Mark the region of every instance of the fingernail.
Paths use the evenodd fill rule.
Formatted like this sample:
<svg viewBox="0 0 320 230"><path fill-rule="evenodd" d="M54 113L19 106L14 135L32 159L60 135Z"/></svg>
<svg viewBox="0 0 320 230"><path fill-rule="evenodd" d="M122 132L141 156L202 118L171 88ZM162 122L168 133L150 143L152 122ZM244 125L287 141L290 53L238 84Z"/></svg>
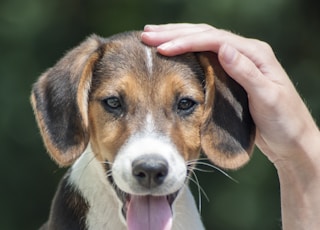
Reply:
<svg viewBox="0 0 320 230"><path fill-rule="evenodd" d="M149 24L144 26L144 31L149 32L147 31L152 31L156 26L157 25L153 25Z"/></svg>
<svg viewBox="0 0 320 230"><path fill-rule="evenodd" d="M142 32L141 35L141 37L143 40L146 39L148 40L150 37L152 39L154 33L152 32Z"/></svg>
<svg viewBox="0 0 320 230"><path fill-rule="evenodd" d="M147 32L142 32L141 34L141 38L149 37L148 36L149 33Z"/></svg>
<svg viewBox="0 0 320 230"><path fill-rule="evenodd" d="M230 46L225 44L226 45L223 45L220 49L220 57L224 60L226 64L230 64L233 63L234 60L236 56L237 52L238 51L234 48Z"/></svg>

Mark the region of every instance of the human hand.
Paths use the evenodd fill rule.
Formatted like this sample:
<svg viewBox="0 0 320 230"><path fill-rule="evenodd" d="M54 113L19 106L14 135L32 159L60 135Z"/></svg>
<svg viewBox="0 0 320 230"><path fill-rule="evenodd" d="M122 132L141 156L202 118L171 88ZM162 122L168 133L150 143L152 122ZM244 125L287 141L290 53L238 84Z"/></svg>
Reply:
<svg viewBox="0 0 320 230"><path fill-rule="evenodd" d="M142 41L151 46L156 46L159 52L164 55L172 56L188 52L211 51L217 53L220 63L228 74L235 80L244 87L248 94L250 111L257 128L256 144L267 157L276 165L282 166L282 162L299 163L307 159L301 152L307 152L315 155L310 158L315 157L319 158L318 149L319 145L315 146L314 143L319 143L320 137L319 131L308 110L290 80L288 76L276 58L272 49L267 43L254 39L245 38L227 31L215 28L205 24L168 24L159 26L151 25L147 25L142 36Z"/></svg>

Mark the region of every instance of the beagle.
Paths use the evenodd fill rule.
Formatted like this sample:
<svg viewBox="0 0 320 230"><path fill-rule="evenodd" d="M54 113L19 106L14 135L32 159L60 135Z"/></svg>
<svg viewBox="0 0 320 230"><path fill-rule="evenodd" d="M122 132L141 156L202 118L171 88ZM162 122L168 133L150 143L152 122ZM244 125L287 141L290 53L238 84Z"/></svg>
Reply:
<svg viewBox="0 0 320 230"><path fill-rule="evenodd" d="M194 162L202 151L212 163L225 169L236 169L248 161L252 152L255 135L255 126L249 113L247 96L244 90L225 73L219 63L216 55L208 52L198 53L190 53L173 57L166 57L159 54L156 49L143 44L140 39L141 32L127 32L107 38L103 38L93 35L65 55L57 64L42 75L34 85L32 90L31 101L37 122L45 145L52 158L61 166L71 166L62 180L54 197L48 221L40 229L61 230L98 230L102 229L121 230L200 230L204 228L194 200L188 186L188 179L194 167Z"/></svg>

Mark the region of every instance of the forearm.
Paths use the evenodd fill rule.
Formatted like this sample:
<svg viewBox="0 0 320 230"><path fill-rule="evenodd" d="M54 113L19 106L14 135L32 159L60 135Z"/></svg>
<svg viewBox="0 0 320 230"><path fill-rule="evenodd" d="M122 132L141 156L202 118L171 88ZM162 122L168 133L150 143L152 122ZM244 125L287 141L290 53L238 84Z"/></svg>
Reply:
<svg viewBox="0 0 320 230"><path fill-rule="evenodd" d="M282 218L283 230L315 230L319 229L320 223L320 166L319 168L320 160L320 136L319 131L315 131L308 143L304 143L301 147L299 154L302 159L294 161L287 161L275 162L276 169L277 167L280 182L281 196Z"/></svg>

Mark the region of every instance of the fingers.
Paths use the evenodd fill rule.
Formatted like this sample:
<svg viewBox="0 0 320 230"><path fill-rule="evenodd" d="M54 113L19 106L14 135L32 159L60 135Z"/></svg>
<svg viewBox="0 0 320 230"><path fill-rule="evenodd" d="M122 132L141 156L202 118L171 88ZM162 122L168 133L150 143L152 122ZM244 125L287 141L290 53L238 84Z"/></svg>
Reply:
<svg viewBox="0 0 320 230"><path fill-rule="evenodd" d="M249 92L257 87L257 84L265 84L263 74L271 68L265 68L266 62L266 56L270 56L270 60L275 59L271 48L269 48L267 44L253 39L249 39L236 35L224 30L217 29L211 26L204 24L165 24L167 25L153 26L153 25L144 27L146 32L142 34L142 40L150 45L157 46L159 52L164 55L172 56L188 52L194 52L209 51L218 53L220 61L226 72L242 85Z"/></svg>
<svg viewBox="0 0 320 230"><path fill-rule="evenodd" d="M213 40L209 38L211 38L210 34L213 32L209 33L206 31L202 31L204 32L199 31L196 35L194 33L186 34L177 38L171 39L169 39L169 41L159 45L157 48L160 53L164 55L171 56L173 56L181 54L188 52L193 52L210 51L215 52L217 53L219 46L219 41ZM181 31L177 31L179 35L181 35ZM168 35L171 37L172 33Z"/></svg>
<svg viewBox="0 0 320 230"><path fill-rule="evenodd" d="M172 56L188 52L192 52L211 51L217 53L222 45L226 43L233 47L246 56L255 63L258 68L262 67L261 70L264 70L263 66L267 64L273 65L276 59L272 50L268 44L258 40L245 38L227 31L223 30L204 24L188 24L169 24L156 26L154 25L149 25L145 26L145 32L141 34L142 41L151 46L157 46L158 51L163 55Z"/></svg>
<svg viewBox="0 0 320 230"><path fill-rule="evenodd" d="M159 52L163 54L168 56L172 56L180 54L187 52L202 51L206 50L206 48L200 48L207 45L201 43L206 38L201 37L195 41L194 37L200 34L209 30L214 30L214 28L210 26L203 24L199 24L195 25L191 24L168 24L166 25L157 26L153 25L149 25L145 26L145 29L141 36L143 42L149 45L153 46L157 46ZM206 37L205 32L204 35Z"/></svg>
<svg viewBox="0 0 320 230"><path fill-rule="evenodd" d="M247 57L241 53L231 46L224 43L219 50L218 55L219 60L225 71L235 80L241 85L242 85L249 95L254 94L257 90L261 90L262 87L268 87L269 80L265 78L263 74L257 66Z"/></svg>
<svg viewBox="0 0 320 230"><path fill-rule="evenodd" d="M182 29L197 28L201 27L203 28L207 28L212 27L206 24L200 24L182 23L168 23L170 24L156 25L147 25L144 27L144 31L164 31L171 30Z"/></svg>
<svg viewBox="0 0 320 230"><path fill-rule="evenodd" d="M146 25L144 31L141 36L142 41L149 45L153 46L157 46L158 50L161 54L169 56L173 56L187 52L191 52L202 51L208 50L208 46L212 47L211 40L209 35L215 31L215 28L205 24L192 24L182 23L184 24L179 24L153 25Z"/></svg>
<svg viewBox="0 0 320 230"><path fill-rule="evenodd" d="M172 24L154 25L147 25L144 27L144 31L147 32L159 32L166 31L183 30L189 30L196 29L205 30L213 28L212 26L205 24L199 24L181 23L172 23Z"/></svg>

